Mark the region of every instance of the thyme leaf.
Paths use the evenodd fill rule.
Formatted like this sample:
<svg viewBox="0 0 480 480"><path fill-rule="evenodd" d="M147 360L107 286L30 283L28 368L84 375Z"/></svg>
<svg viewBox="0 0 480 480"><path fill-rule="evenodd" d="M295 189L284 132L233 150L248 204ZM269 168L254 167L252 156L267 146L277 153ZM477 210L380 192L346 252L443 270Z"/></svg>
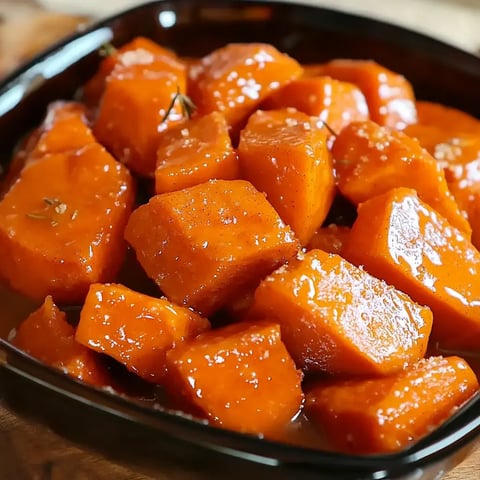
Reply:
<svg viewBox="0 0 480 480"><path fill-rule="evenodd" d="M195 104L192 101L189 97L185 95L180 93L179 87L177 85L177 90L171 101L171 102L166 112L161 121L162 124L167 120L173 109L177 101L179 102L182 111L182 115L183 115L190 119L192 115L196 108Z"/></svg>
<svg viewBox="0 0 480 480"><path fill-rule="evenodd" d="M68 209L68 205L57 198L45 197L41 199L46 205L43 211L37 212L28 212L25 217L36 220L48 221L51 226L55 227L59 225L59 222L57 216L62 215L66 213ZM76 219L78 215L78 210L74 210L70 217L72 221Z"/></svg>

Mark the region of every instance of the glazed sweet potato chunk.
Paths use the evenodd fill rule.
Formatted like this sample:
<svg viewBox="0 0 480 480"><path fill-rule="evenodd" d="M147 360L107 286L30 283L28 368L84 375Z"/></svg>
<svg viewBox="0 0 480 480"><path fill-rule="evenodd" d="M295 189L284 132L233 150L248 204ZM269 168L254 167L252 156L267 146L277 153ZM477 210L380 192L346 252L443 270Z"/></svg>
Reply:
<svg viewBox="0 0 480 480"><path fill-rule="evenodd" d="M443 168L448 186L460 209L466 214L472 229L476 229L472 234L472 240L478 248L480 244L478 240L480 233L478 229L478 223L475 219L476 204L480 195L480 121L457 110L426 102L419 102L419 107L422 114L418 121L424 122L408 126L405 132L410 136L417 139L422 146L436 159L438 164ZM437 113L438 117L433 115Z"/></svg>
<svg viewBox="0 0 480 480"><path fill-rule="evenodd" d="M328 252L328 253L341 254L342 250L350 231L350 227L332 224L331 224L326 227L321 228L317 230L307 246L307 249L319 249Z"/></svg>
<svg viewBox="0 0 480 480"><path fill-rule="evenodd" d="M36 160L47 154L74 151L96 142L87 119L87 110L83 104L76 102L55 101L48 106L46 116L41 125L30 133L20 145L13 157L7 175L0 184L0 197L7 191L18 178L21 171L28 163Z"/></svg>
<svg viewBox="0 0 480 480"><path fill-rule="evenodd" d="M148 66L161 61L180 73L185 70L185 66L173 52L144 37L138 37L116 49L112 47L104 49L105 57L101 63L96 73L85 85L83 89L83 101L90 106L97 106L103 93L108 76L116 69L122 69L134 65L139 65Z"/></svg>
<svg viewBox="0 0 480 480"><path fill-rule="evenodd" d="M243 44L239 43L227 45L212 52L190 67L188 77L188 93L201 115L215 111L219 111L224 115L234 134L239 130L247 118L268 95L288 82L297 78L302 74L302 68L297 61L286 55L281 53L271 45L259 43L253 43Z"/></svg>
<svg viewBox="0 0 480 480"><path fill-rule="evenodd" d="M29 297L42 301L48 295L52 295L56 302L71 303L82 301L91 283L113 280L123 260L126 246L123 236L123 231L132 208L134 199L132 179L127 169L116 161L98 144L92 144L79 151L48 155L24 168L19 178L0 202L0 250L2 254L0 265L0 277L8 281L11 287Z"/></svg>
<svg viewBox="0 0 480 480"><path fill-rule="evenodd" d="M262 104L263 109L278 109L292 107L308 115L318 117L321 122L326 122L334 132L339 132L352 121L363 121L369 118L368 107L364 96L358 87L353 84L336 80L326 76L310 78L300 78L289 83L269 96ZM328 135L332 133L327 131Z"/></svg>
<svg viewBox="0 0 480 480"><path fill-rule="evenodd" d="M450 223L467 234L471 234L471 228L459 208L448 188L443 170L433 157L424 150L416 140L409 137L402 132L390 131L370 121L350 123L336 138L332 150L338 187L341 193L356 205L396 187L406 187L415 189L421 199L448 219Z"/></svg>
<svg viewBox="0 0 480 480"><path fill-rule="evenodd" d="M62 102L58 101L49 105L46 117L40 129L39 138L29 154L30 157L39 157L51 153L60 153L80 149L88 145L97 142L88 124L86 107L78 102Z"/></svg>
<svg viewBox="0 0 480 480"><path fill-rule="evenodd" d="M114 70L107 79L103 96L100 103L98 115L94 124L94 133L98 140L107 147L117 159L124 163L133 171L144 176L153 176L156 164L156 153L159 140L163 132L173 125L184 119L180 102L174 102L173 108L169 111L172 102L178 94L185 94L186 84L186 75L184 70L180 70L161 60L156 60L150 64L132 64Z"/></svg>
<svg viewBox="0 0 480 480"><path fill-rule="evenodd" d="M209 328L210 324L207 320L187 309L173 304L164 298L155 298L134 291L120 284L92 284L90 288L80 314L80 319L76 332L76 341L98 352L107 354L123 364L131 371L148 381L159 384L164 377L166 368L165 361L165 352L186 339L193 337Z"/></svg>
<svg viewBox="0 0 480 480"><path fill-rule="evenodd" d="M480 271L480 254L463 234L425 203L421 201L412 189L398 188L373 198L359 206L357 219L354 224L342 253L347 259L357 265L363 265L367 271L395 286L408 294L415 300L430 307L434 315L432 339L439 342L441 346L462 350L477 350L480 343L480 285L478 278Z"/></svg>
<svg viewBox="0 0 480 480"><path fill-rule="evenodd" d="M450 131L454 130L458 132L480 135L480 120L467 113L460 110L437 103L425 101L417 101L416 105L418 118L416 123L423 125L434 125L442 129Z"/></svg>
<svg viewBox="0 0 480 480"><path fill-rule="evenodd" d="M195 413L205 417L214 424L237 431L258 434L267 434L280 430L296 415L302 406L303 394L300 386L302 377L301 372L297 371L293 362L280 338L280 329L278 325L267 323L252 324L246 323L238 323L203 334L193 340L188 340L167 353L169 386L173 396L178 397Z"/></svg>
<svg viewBox="0 0 480 480"><path fill-rule="evenodd" d="M404 448L429 433L447 419L463 404L477 392L479 387L477 379L473 371L463 359L456 357L432 357L422 360L405 370L394 375L381 378L356 380L339 380L328 382L318 382L306 395L306 411L308 418L326 434L330 442L339 450L346 453L361 454L371 454L390 453Z"/></svg>
<svg viewBox="0 0 480 480"><path fill-rule="evenodd" d="M44 363L59 369L72 376L92 385L99 386L104 386L109 384L106 371L94 352L76 342L74 336L75 332L73 327L67 322L65 313L59 310L49 295L42 305L20 324L12 341L15 346Z"/></svg>
<svg viewBox="0 0 480 480"><path fill-rule="evenodd" d="M213 180L206 183L179 191L156 196L132 213L125 231L125 237L135 250L138 260L146 272L158 285L163 292L175 303L192 307L207 316L227 303L233 295L253 285L297 252L298 243L289 227L285 225L263 195L248 182L241 180L226 181L222 180Z"/></svg>
<svg viewBox="0 0 480 480"><path fill-rule="evenodd" d="M335 188L330 154L327 147L327 138L323 130L315 125L315 120L305 114L292 109L258 111L249 118L247 125L241 133L238 151L241 175L248 180L259 190L266 193L267 198L277 211L284 222L290 225L302 244L306 244L325 219L334 198Z"/></svg>
<svg viewBox="0 0 480 480"><path fill-rule="evenodd" d="M232 180L238 178L238 160L228 133L228 127L222 114L215 112L205 116L185 121L179 125L171 127L159 140L157 152L157 161L155 173L155 190L157 194L169 192L186 188L214 179Z"/></svg>
<svg viewBox="0 0 480 480"><path fill-rule="evenodd" d="M326 75L339 80L352 83L358 86L365 96L368 106L371 119L381 125L400 130L411 124L416 122L417 118L415 99L412 86L405 77L386 68L373 61L364 60L335 59L324 64L312 66L305 69L308 76Z"/></svg>
<svg viewBox="0 0 480 480"><path fill-rule="evenodd" d="M425 354L432 323L432 314L428 308L416 304L406 295L346 261L339 256L318 250L312 250L277 270L261 282L255 293L254 303L248 317L270 319L280 323L282 331L282 338L297 365L307 371L323 371L334 374L369 375L388 374L401 369L407 364L418 360Z"/></svg>

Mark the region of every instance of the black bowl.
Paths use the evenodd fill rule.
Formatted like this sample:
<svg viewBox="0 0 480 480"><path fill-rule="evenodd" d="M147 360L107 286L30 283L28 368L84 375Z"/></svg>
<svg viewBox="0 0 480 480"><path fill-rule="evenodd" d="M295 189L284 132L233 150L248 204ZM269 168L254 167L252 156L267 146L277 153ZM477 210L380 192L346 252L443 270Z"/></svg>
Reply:
<svg viewBox="0 0 480 480"><path fill-rule="evenodd" d="M40 122L48 103L56 99L73 97L78 89L94 72L100 60L98 49L107 41L119 46L137 35L147 36L185 56L200 56L229 42L261 41L271 43L302 62L318 62L333 58L371 58L392 69L401 72L413 83L418 98L443 102L480 117L480 59L440 42L411 31L366 18L313 7L271 2L249 2L218 0L171 0L148 4L111 18L61 43L13 74L0 85L0 163L6 170L14 146L26 132ZM11 407L25 415L34 415L64 435L116 458L161 472L176 470L196 472L196 478L244 478L247 474L254 477L337 479L434 478L456 465L471 449L480 433L480 398L476 398L433 433L405 451L389 455L359 457L291 446L219 429L162 408L156 409L128 398L86 386L38 363L17 350L6 340L0 338L0 353L2 394ZM5 335L5 327L0 328L0 334Z"/></svg>

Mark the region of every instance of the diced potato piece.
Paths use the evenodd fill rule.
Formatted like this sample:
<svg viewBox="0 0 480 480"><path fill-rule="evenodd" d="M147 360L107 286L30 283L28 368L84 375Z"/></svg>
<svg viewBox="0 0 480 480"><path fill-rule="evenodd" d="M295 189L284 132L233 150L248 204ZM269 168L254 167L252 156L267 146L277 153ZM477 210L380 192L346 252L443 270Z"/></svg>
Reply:
<svg viewBox="0 0 480 480"><path fill-rule="evenodd" d="M100 64L99 68L95 75L86 83L83 89L83 101L90 106L97 106L102 96L107 78L115 69L121 69L135 65L141 65L148 66L158 62L162 61L178 72L185 71L185 66L179 60L175 53L144 37L136 37L131 41L123 45L117 49L113 48L111 52L106 52L107 55Z"/></svg>
<svg viewBox="0 0 480 480"><path fill-rule="evenodd" d="M460 231L450 225L447 220L419 199L414 190L399 187L359 205L357 217L342 253L347 259L357 265L363 265L367 271L395 286L410 295L415 301L429 306L434 314L432 338L444 347L477 351L480 343L480 254Z"/></svg>
<svg viewBox="0 0 480 480"><path fill-rule="evenodd" d="M297 371L293 362L280 338L280 329L278 325L267 323L254 324L238 323L202 334L194 340L188 340L167 353L169 387L174 397L181 396L181 401L187 405L194 413L205 417L214 424L237 431L258 434L267 434L283 429L299 411L303 402L303 394L301 388L302 373Z"/></svg>
<svg viewBox="0 0 480 480"><path fill-rule="evenodd" d="M183 120L181 102L176 101L169 113L169 108L177 94L185 94L186 84L186 73L171 67L161 59L149 64L134 64L114 70L107 80L94 127L94 132L99 141L107 147L117 159L124 163L133 171L144 176L153 176L155 170L157 146L163 132L173 125Z"/></svg>
<svg viewBox="0 0 480 480"><path fill-rule="evenodd" d="M164 298L155 298L131 290L121 284L92 284L81 311L80 319L76 332L76 341L98 352L107 354L123 364L131 371L148 381L160 384L166 373L165 357L166 351L174 347L186 339L196 336L210 327L209 321L187 309L173 304Z"/></svg>
<svg viewBox="0 0 480 480"><path fill-rule="evenodd" d="M373 379L349 380L337 380L329 382L318 382L306 395L306 413L311 422L323 431L331 443L339 450L346 453L361 454L371 454L390 453L404 448L427 434L447 419L464 403L478 391L479 385L474 373L465 361L457 357L432 357L421 360L404 371L391 376Z"/></svg>
<svg viewBox="0 0 480 480"><path fill-rule="evenodd" d="M133 212L126 228L125 237L135 250L138 260L146 272L174 303L190 306L207 316L224 305L239 292L247 289L294 255L298 248L298 243L289 227L285 225L263 195L248 182L241 180L226 181L222 180L213 180L206 183L176 192L156 196Z"/></svg>
<svg viewBox="0 0 480 480"><path fill-rule="evenodd" d="M340 192L354 203L358 204L396 187L406 187L415 189L421 199L448 219L450 223L467 234L471 234L471 228L459 208L448 188L443 170L433 157L424 150L416 140L407 136L402 132L392 132L370 121L350 123L336 138L332 151L338 186Z"/></svg>
<svg viewBox="0 0 480 480"><path fill-rule="evenodd" d="M308 115L317 117L321 120L320 127L324 121L335 132L339 132L347 125L353 121L363 121L369 118L368 107L364 96L358 87L353 84L336 80L326 76L310 78L300 78L289 83L269 96L262 104L263 109L277 109L292 107ZM327 129L327 136L332 135Z"/></svg>
<svg viewBox="0 0 480 480"><path fill-rule="evenodd" d="M0 202L0 250L2 254L0 265L0 275L16 290L31 298L41 300L51 294L56 302L71 303L82 301L91 283L112 281L120 268L126 248L123 231L134 202L134 190L131 177L127 169L116 161L98 144L92 144L79 151L48 155L24 168L19 179Z"/></svg>
<svg viewBox="0 0 480 480"><path fill-rule="evenodd" d="M293 109L258 111L249 118L247 125L241 133L238 151L241 174L259 190L267 194L267 198L277 211L284 222L290 225L302 244L306 244L325 219L327 215L335 194L334 180L330 154L327 147L327 139L324 131L316 126L312 118Z"/></svg>
<svg viewBox="0 0 480 480"><path fill-rule="evenodd" d="M59 310L49 295L42 305L20 324L12 341L15 346L44 363L61 370L68 374L94 386L102 386L109 385L107 373L94 352L76 342L74 336L74 328L67 322L65 313Z"/></svg>
<svg viewBox="0 0 480 480"><path fill-rule="evenodd" d="M314 235L307 246L307 250L315 249L319 249L329 253L340 254L347 239L350 231L350 227L331 224L326 227L320 228Z"/></svg>
<svg viewBox="0 0 480 480"><path fill-rule="evenodd" d="M260 43L239 43L227 45L212 52L190 67L188 77L188 93L201 115L215 111L222 112L235 135L242 126L248 117L268 95L285 84L301 75L303 71L298 62L285 54L281 53L271 45Z"/></svg>
<svg viewBox="0 0 480 480"><path fill-rule="evenodd" d="M280 323L282 330L282 338L298 366L308 371L323 371L333 374L368 375L384 375L400 370L407 364L419 360L425 353L432 324L432 314L428 308L416 304L405 294L388 285L344 260L340 256L317 250L311 250L299 259L280 268L262 282L255 293L254 303L248 317L270 319Z"/></svg>
<svg viewBox="0 0 480 480"><path fill-rule="evenodd" d="M239 177L237 155L233 148L225 118L219 112L212 112L211 114L184 122L177 126L173 126L159 138L157 153L157 161L155 173L155 190L157 194L169 192L186 188L214 179L234 180Z"/></svg>
<svg viewBox="0 0 480 480"><path fill-rule="evenodd" d="M381 125L400 130L417 121L417 116L414 92L412 86L403 76L388 69L373 61L365 60L336 59L324 64L305 67L306 76L313 76L326 75L339 80L356 84L364 94L368 105L371 119Z"/></svg>

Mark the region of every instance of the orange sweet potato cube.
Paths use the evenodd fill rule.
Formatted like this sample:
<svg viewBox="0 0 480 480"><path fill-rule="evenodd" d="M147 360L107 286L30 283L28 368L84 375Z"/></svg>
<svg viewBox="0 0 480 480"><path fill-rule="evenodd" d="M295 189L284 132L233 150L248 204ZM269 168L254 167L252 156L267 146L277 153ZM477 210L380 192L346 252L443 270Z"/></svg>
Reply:
<svg viewBox="0 0 480 480"><path fill-rule="evenodd" d="M157 161L155 173L155 190L157 194L179 190L203 183L211 179L218 179L233 180L239 177L237 155L233 148L225 118L219 112L212 112L211 114L186 121L179 125L172 127L162 135L159 141L157 151Z"/></svg>
<svg viewBox="0 0 480 480"><path fill-rule="evenodd" d="M179 191L155 196L146 205L142 205L132 213L125 231L125 237L135 250L138 259L149 277L153 279L167 296L177 304L190 306L207 316L224 305L240 291L244 291L297 253L298 243L289 227L284 224L268 201L250 183L243 180L213 180L206 183Z"/></svg>
<svg viewBox="0 0 480 480"><path fill-rule="evenodd" d="M447 106L437 103L425 101L417 101L416 106L418 119L416 123L423 125L434 125L445 130L461 132L476 135L480 135L480 120L467 113L452 107Z"/></svg>
<svg viewBox="0 0 480 480"><path fill-rule="evenodd" d="M279 323L282 329L282 338L298 366L308 371L323 371L333 374L368 375L383 375L400 370L407 364L417 361L425 354L432 324L432 314L428 308L416 304L406 295L346 261L339 256L318 250L311 250L297 260L280 268L261 282L257 290L249 317L270 319Z"/></svg>
<svg viewBox="0 0 480 480"><path fill-rule="evenodd" d="M307 392L305 410L310 421L324 432L333 447L345 453L356 454L374 454L389 453L403 449L427 434L446 420L463 404L478 391L479 387L475 374L464 360L457 357L433 357L419 361L405 370L393 375L381 378L353 380L336 380L328 382L318 382Z"/></svg>
<svg viewBox="0 0 480 480"><path fill-rule="evenodd" d="M25 167L20 176L0 202L0 250L2 254L0 265L0 276L8 282L12 288L32 298L40 301L51 294L56 302L71 303L82 301L91 283L109 281L114 279L122 263L126 249L123 233L128 217L132 209L135 195L131 176L126 168L114 160L99 144L92 144L78 151L47 155Z"/></svg>
<svg viewBox="0 0 480 480"><path fill-rule="evenodd" d="M18 327L12 342L15 346L44 363L61 370L70 375L90 384L97 386L109 385L107 373L94 352L76 342L74 336L75 332L73 327L67 322L65 313L59 310L49 295L40 307L26 318Z"/></svg>
<svg viewBox="0 0 480 480"><path fill-rule="evenodd" d="M419 199L414 190L399 187L359 205L358 215L342 252L347 259L357 265L363 265L366 270L409 294L414 300L430 307L434 314L432 339L447 348L477 351L480 344L480 284L478 280L480 273L480 254L465 235L451 225L448 221Z"/></svg>
<svg viewBox="0 0 480 480"><path fill-rule="evenodd" d="M247 118L270 93L292 80L299 77L303 71L301 66L293 58L281 53L271 45L260 43L237 43L224 46L212 52L190 67L188 75L188 93L201 115L215 111L223 113L235 136Z"/></svg>
<svg viewBox="0 0 480 480"><path fill-rule="evenodd" d="M58 101L49 105L46 117L40 128L38 140L32 149L29 153L29 157L39 157L51 153L59 153L79 149L96 142L96 140L88 124L86 107L78 102L64 102Z"/></svg>
<svg viewBox="0 0 480 480"><path fill-rule="evenodd" d="M321 122L326 122L331 129L337 133L352 121L363 121L369 118L368 107L364 96L360 89L354 84L333 79L327 76L309 78L301 78L293 81L271 94L262 104L263 109L277 109L292 107L308 115L318 117ZM332 133L327 130L328 135Z"/></svg>
<svg viewBox="0 0 480 480"><path fill-rule="evenodd" d="M120 284L92 284L90 288L80 314L80 318L75 337L78 342L98 352L106 354L123 364L131 371L148 381L159 384L164 377L166 369L165 360L166 351L206 330L210 327L209 321L188 309L173 304L164 298L155 298L134 291Z"/></svg>
<svg viewBox="0 0 480 480"><path fill-rule="evenodd" d="M144 37L136 37L131 41L123 45L119 48L107 53L107 55L100 64L98 70L95 74L84 86L82 99L88 106L97 106L103 93L108 76L116 69L120 69L134 65L138 65L149 66L159 61L162 61L178 71L185 70L185 66L180 62L175 53Z"/></svg>
<svg viewBox="0 0 480 480"><path fill-rule="evenodd" d="M432 156L421 147L419 143L402 132L392 131L382 127L371 121L351 123L340 132L333 145L332 152L338 190L354 204L358 204L396 187L406 187L416 189L420 198L448 219L451 224L470 235L471 228L449 190L442 168Z"/></svg>
<svg viewBox="0 0 480 480"><path fill-rule="evenodd" d="M169 388L173 396L179 398L193 412L206 418L212 423L228 429L255 434L266 434L277 432L286 426L299 411L303 401L303 395L301 387L302 372L297 371L293 362L280 338L280 329L278 325L267 323L252 324L246 323L238 323L205 333L193 340L188 340L167 353Z"/></svg>
<svg viewBox="0 0 480 480"><path fill-rule="evenodd" d="M290 226L303 245L307 243L325 219L333 200L335 192L334 178L330 154L327 147L327 138L323 130L315 125L315 120L305 114L292 109L258 111L249 118L247 125L241 133L238 153L242 177L248 180L259 190L266 193L267 198L277 211L284 222Z"/></svg>
<svg viewBox="0 0 480 480"><path fill-rule="evenodd" d="M186 72L172 68L162 60L147 65L139 64L130 65L114 70L107 79L103 96L100 103L98 115L94 124L94 132L98 140L107 147L118 160L124 163L133 171L144 176L153 176L156 164L156 153L158 142L163 132L171 126L184 120L180 102L176 101L169 113L169 108L178 93L185 94L186 84Z"/></svg>
<svg viewBox="0 0 480 480"><path fill-rule="evenodd" d="M384 67L373 61L367 60L335 59L324 64L306 68L306 75L311 76L325 75L339 80L352 83L358 86L365 96L368 106L371 119L381 125L400 130L417 121L416 103L412 86L405 77Z"/></svg>

